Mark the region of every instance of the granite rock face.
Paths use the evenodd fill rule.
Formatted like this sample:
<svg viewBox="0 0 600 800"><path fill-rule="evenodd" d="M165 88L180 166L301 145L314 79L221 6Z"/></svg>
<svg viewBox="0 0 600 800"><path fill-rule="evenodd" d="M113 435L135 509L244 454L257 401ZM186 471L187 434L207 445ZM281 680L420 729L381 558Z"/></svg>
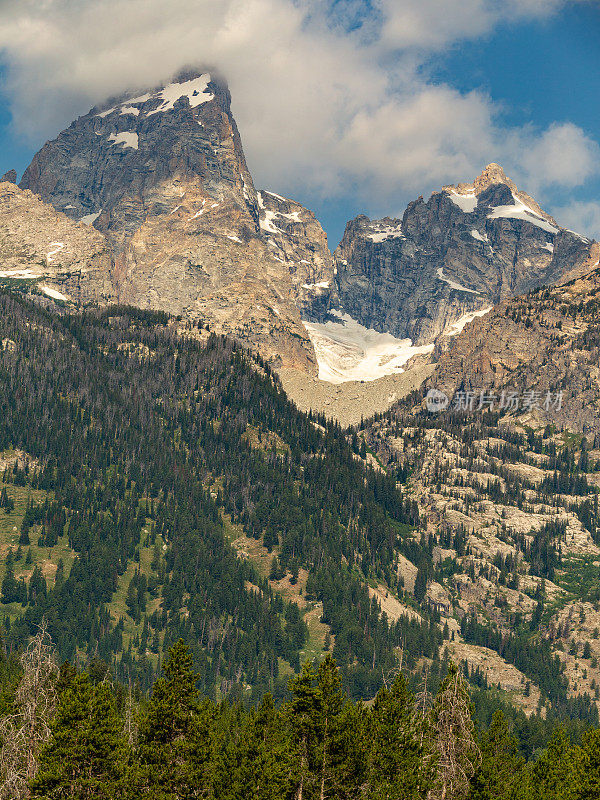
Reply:
<svg viewBox="0 0 600 800"><path fill-rule="evenodd" d="M91 225L104 236L112 248L114 264L111 274L115 296L121 301L207 320L213 329L243 338L275 365L297 366L311 372L315 370L314 352L300 318L296 297L305 293L301 286L312 273L323 275L328 253L323 231L312 215L293 201L276 201L290 217L278 216L277 231L263 230L270 207L260 200L247 167L238 130L231 112L229 89L206 73L182 75L166 87L118 98L78 119L36 155L20 183L65 215ZM304 267L297 264L312 248L317 262ZM300 240L308 232L316 237L314 245ZM284 243L283 224L290 230L290 242Z"/></svg>
<svg viewBox="0 0 600 800"><path fill-rule="evenodd" d="M32 190L44 200L74 219L83 219L108 236L118 253L124 248L128 239L147 218L170 213L190 180L202 186L213 202L222 201L225 196L242 200L252 218L257 221L256 201L251 178L247 169L236 125L231 114L229 91L221 84L213 82L209 73L198 76L183 75L167 87L135 96L124 96L110 101L106 107L95 108L75 121L53 141L43 146L23 175L20 186Z"/></svg>
<svg viewBox="0 0 600 800"><path fill-rule="evenodd" d="M454 334L477 313L505 299L544 285L552 285L568 273L578 269L588 258L591 242L562 228L527 195L519 191L498 166L492 163L472 184L445 187L426 202L421 198L409 204L401 220L386 218L375 222L362 215L348 223L343 239L335 253L337 276L332 302L366 326L411 339L417 344L429 343L442 333Z"/></svg>
<svg viewBox="0 0 600 800"><path fill-rule="evenodd" d="M301 311L304 319L312 320L322 318L326 312L335 270L333 258L328 246L327 237L321 225L312 212L298 203L271 192L264 190L257 193L260 210L260 226L274 257L287 267L291 278L296 304Z"/></svg>
<svg viewBox="0 0 600 800"><path fill-rule="evenodd" d="M437 365L429 384L451 395L460 390L478 395L482 391L499 396L502 391L515 392L522 398L526 392L537 393L530 408L533 427L548 423L577 430L598 432L600 428L600 370L598 359L600 333L600 244L594 243L577 276L562 281L555 286L537 289L529 294L504 300L485 315L475 320L456 336L439 338L434 355ZM554 401L547 409L543 404L547 393L563 392L559 409ZM526 410L522 401L520 408L515 409L515 415Z"/></svg>
<svg viewBox="0 0 600 800"><path fill-rule="evenodd" d="M31 287L38 293L54 299L103 303L116 300L112 280L112 254L106 239L96 230L74 221L42 201L28 190L21 190L12 182L0 182L0 280L7 285Z"/></svg>

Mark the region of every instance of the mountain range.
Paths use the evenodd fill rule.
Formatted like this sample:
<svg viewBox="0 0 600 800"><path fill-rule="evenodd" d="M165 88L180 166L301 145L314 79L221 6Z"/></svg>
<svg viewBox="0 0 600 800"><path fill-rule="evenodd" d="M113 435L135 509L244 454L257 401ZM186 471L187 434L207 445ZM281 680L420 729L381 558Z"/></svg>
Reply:
<svg viewBox="0 0 600 800"><path fill-rule="evenodd" d="M260 689L285 697L285 677L298 670L301 658L318 658L331 648L353 697L370 698L401 659L416 681L422 673L439 679L442 661L453 657L486 697L498 689L527 716L596 718L600 699L600 524L598 520L600 453L600 244L562 227L492 162L471 182L446 187L410 203L401 217L351 219L333 252L315 214L297 202L253 185L225 83L207 72L186 72L160 87L125 93L92 109L40 149L20 180L8 172L0 183L0 322L1 461L9 511L0 509L0 538L7 561L3 594L10 641L19 644L45 613L64 657L100 655L121 678L151 684L161 654L179 634L191 641L207 694L257 697ZM449 407L438 414L427 410L426 392L444 393ZM36 566L52 585L47 593L31 587ZM37 566L25 564L25 544Z"/></svg>
<svg viewBox="0 0 600 800"><path fill-rule="evenodd" d="M257 191L247 166L227 87L208 73L186 73L162 87L114 98L85 114L35 155L17 187L2 183L3 278L22 280L76 303L117 301L206 321L215 331L232 334L253 347L275 367L290 367L335 380L366 379L401 372L414 347L431 347L442 336L453 336L496 303L544 285L553 285L589 264L591 241L559 226L532 198L519 190L498 165L491 164L471 183L448 187L409 204L401 219L370 220L363 215L349 222L340 244L332 255L324 231L313 213L298 203L265 190ZM377 340L376 333L391 335L399 342ZM366 328L368 344L356 338Z"/></svg>

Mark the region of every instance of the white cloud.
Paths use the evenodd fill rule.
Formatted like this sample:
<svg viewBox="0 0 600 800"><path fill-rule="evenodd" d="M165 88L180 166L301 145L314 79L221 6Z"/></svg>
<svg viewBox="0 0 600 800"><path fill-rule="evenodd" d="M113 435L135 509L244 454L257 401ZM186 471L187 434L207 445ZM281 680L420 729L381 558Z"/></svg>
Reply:
<svg viewBox="0 0 600 800"><path fill-rule="evenodd" d="M423 86L414 94L392 99L373 110L360 109L341 138L338 152L346 171L358 173L361 180L369 182L371 190L378 187L385 194L392 194L401 179L404 188L413 193L454 180L458 176L474 176L484 164L494 136L492 113L488 99L475 92L463 95L447 86Z"/></svg>
<svg viewBox="0 0 600 800"><path fill-rule="evenodd" d="M597 173L600 165L600 147L579 128L572 123L552 124L541 136L529 135L525 132L515 132L509 139L515 151L512 159L535 188L556 185L566 188L571 188L582 184L590 174Z"/></svg>
<svg viewBox="0 0 600 800"><path fill-rule="evenodd" d="M382 45L391 49L408 47L425 48L436 48L457 40L480 36L489 32L498 22L549 16L565 1L563 0L490 0L379 0L379 7L386 22L382 37Z"/></svg>
<svg viewBox="0 0 600 800"><path fill-rule="evenodd" d="M247 157L256 182L293 195L335 197L351 191L367 212L388 203L391 212L413 196L450 182L471 179L488 161L499 161L531 190L556 185L569 187L582 183L598 161L598 148L576 125L556 125L543 132L528 128L506 130L498 120L496 105L481 92L462 94L450 86L427 84L417 50L442 47L457 39L487 33L499 20L550 14L563 0L378 0L377 9L365 20L359 0L338 4L332 17L330 0L118 0L3 0L0 12L0 48L9 67L8 91L17 128L36 139L48 138L106 96L155 85L187 65L216 66L228 79Z"/></svg>
<svg viewBox="0 0 600 800"><path fill-rule="evenodd" d="M584 235L600 240L600 202L596 201L575 201L569 205L552 209L552 214L561 225Z"/></svg>

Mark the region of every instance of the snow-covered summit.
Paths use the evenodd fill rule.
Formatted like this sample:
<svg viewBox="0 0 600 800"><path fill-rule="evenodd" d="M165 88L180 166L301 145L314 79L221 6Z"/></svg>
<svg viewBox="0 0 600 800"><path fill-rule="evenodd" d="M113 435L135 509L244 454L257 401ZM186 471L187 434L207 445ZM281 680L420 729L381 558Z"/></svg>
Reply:
<svg viewBox="0 0 600 800"><path fill-rule="evenodd" d="M472 213L478 205L480 195L487 191L491 186L503 185L508 187L511 191L516 203L521 203L528 212L534 217L540 217L554 227L558 227L556 221L540 207L538 203L526 193L520 190L516 185L505 173L502 167L496 163L489 163L471 183L460 183L456 185L443 186L442 191L447 193L452 201L467 213Z"/></svg>
<svg viewBox="0 0 600 800"><path fill-rule="evenodd" d="M176 80L159 89L134 96L125 95L117 102L113 104L95 115L104 118L116 113L123 115L130 114L136 116L142 115L150 116L172 110L176 102L182 98L186 97L191 108L195 108L215 98L209 87L211 80L211 73L205 73L199 76L187 79Z"/></svg>

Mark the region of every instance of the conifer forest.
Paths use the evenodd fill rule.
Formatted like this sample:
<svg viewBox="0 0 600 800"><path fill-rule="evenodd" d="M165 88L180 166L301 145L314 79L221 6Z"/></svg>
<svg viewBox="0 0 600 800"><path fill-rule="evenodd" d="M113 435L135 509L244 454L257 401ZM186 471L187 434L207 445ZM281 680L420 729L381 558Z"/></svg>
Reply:
<svg viewBox="0 0 600 800"><path fill-rule="evenodd" d="M275 800L591 800L600 798L600 732L594 696L569 692L564 665L541 634L550 605L544 586L561 569L564 526L551 521L522 546L538 585L531 619L514 618L510 633L467 613L451 631L427 589L456 570L456 564L434 558L434 549L451 545L460 557L467 552L465 531L430 533L409 484L416 462L381 463L363 426L346 429L319 414L301 412L287 397L267 363L230 338L213 334L208 325L123 306L73 312L46 309L4 289L0 294L0 580L0 798ZM526 712L479 669L452 657L447 646L458 638L501 656L537 687L538 707ZM568 481L571 495L588 493L584 465L555 453L555 481ZM411 428L390 415L386 421L417 443L428 427L415 416ZM517 581L517 566L500 554L493 565L505 582ZM419 567L409 592L397 564L404 558ZM577 507L581 520L597 518L597 500ZM521 488L507 477L502 490L518 498ZM468 430L454 417L447 418L447 433ZM391 597L404 612L385 611ZM516 450L524 443L514 438L502 446ZM477 425L495 427L490 415ZM502 491L488 483L487 494Z"/></svg>

